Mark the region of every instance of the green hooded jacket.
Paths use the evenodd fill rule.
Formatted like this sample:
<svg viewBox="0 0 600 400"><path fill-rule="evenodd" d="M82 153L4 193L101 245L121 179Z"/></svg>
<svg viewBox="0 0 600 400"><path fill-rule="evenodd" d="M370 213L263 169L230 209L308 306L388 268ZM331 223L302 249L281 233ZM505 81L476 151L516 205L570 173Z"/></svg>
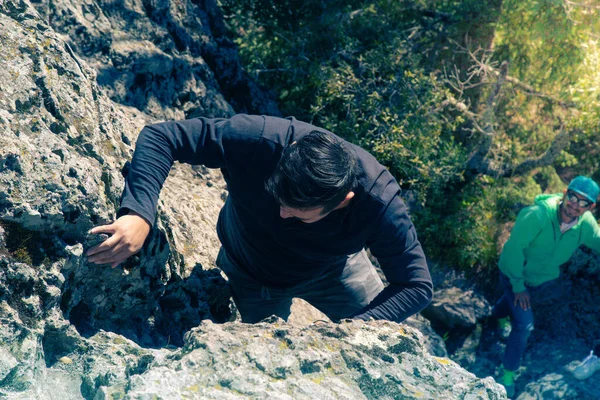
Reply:
<svg viewBox="0 0 600 400"><path fill-rule="evenodd" d="M600 252L600 229L592 213L587 211L579 217L578 222L568 230L561 234L560 229L559 209L563 194L543 194L535 197L535 204L522 210L518 216L509 239L504 246L499 263L500 270L510 279L514 293L522 292L526 289L525 285L536 286L559 277L560 271L560 265L566 262L580 245L585 245Z"/></svg>

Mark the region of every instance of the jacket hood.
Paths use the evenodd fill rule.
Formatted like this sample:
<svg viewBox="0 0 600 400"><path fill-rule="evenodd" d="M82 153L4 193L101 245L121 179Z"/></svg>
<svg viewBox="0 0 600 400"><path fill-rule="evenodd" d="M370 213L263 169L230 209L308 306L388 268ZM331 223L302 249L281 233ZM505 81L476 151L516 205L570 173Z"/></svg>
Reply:
<svg viewBox="0 0 600 400"><path fill-rule="evenodd" d="M541 194L535 197L534 204L539 206L541 209L545 210L548 215L554 218L557 218L557 212L561 201L564 194L558 193L556 194Z"/></svg>

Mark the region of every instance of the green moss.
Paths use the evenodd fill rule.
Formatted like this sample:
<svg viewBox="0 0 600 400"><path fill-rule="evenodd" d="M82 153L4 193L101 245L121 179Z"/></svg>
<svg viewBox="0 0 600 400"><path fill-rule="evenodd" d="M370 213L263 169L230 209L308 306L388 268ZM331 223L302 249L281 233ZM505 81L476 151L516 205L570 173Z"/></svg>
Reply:
<svg viewBox="0 0 600 400"><path fill-rule="evenodd" d="M24 228L18 223L6 221L0 221L0 226L6 231L5 238L6 242L5 244L10 256L16 260L33 266L48 265L54 260L54 247L50 238L42 233Z"/></svg>
<svg viewBox="0 0 600 400"><path fill-rule="evenodd" d="M196 393L200 392L199 391L199 386L197 385L191 385L193 386L189 386L184 389L185 390Z"/></svg>
<svg viewBox="0 0 600 400"><path fill-rule="evenodd" d="M14 258L19 262L21 262L29 265L33 264L33 261L30 254L28 253L27 248L23 247L16 249L12 254L13 258Z"/></svg>
<svg viewBox="0 0 600 400"><path fill-rule="evenodd" d="M126 344L127 342L126 340L121 337L116 337L113 339L113 343L116 344Z"/></svg>

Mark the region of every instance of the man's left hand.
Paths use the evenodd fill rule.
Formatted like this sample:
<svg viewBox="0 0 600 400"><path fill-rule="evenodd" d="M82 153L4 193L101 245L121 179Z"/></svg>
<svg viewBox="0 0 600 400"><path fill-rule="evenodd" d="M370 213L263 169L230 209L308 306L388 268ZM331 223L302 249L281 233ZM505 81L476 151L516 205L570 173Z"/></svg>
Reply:
<svg viewBox="0 0 600 400"><path fill-rule="evenodd" d="M514 305L517 306L521 307L522 309L526 311L530 309L531 307L531 301L529 292L527 290L518 293L514 293L515 298L514 301Z"/></svg>

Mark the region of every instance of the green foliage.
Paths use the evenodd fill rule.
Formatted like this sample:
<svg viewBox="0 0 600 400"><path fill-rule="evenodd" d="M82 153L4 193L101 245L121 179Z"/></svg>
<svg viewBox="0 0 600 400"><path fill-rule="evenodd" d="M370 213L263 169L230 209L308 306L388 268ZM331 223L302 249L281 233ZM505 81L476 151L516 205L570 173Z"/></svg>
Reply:
<svg viewBox="0 0 600 400"><path fill-rule="evenodd" d="M578 72L577 67L583 59L583 52L580 44L581 32L570 18L562 0L532 1L503 0L503 11L498 22L498 28L496 32L496 40L495 57L499 60L511 60L511 73L520 79L536 87L553 87L560 90L567 88L576 81Z"/></svg>
<svg viewBox="0 0 600 400"><path fill-rule="evenodd" d="M556 169L551 166L540 168L538 171L533 177L537 183L540 187L542 192L547 193L558 193L562 191L565 187L565 185L557 174Z"/></svg>
<svg viewBox="0 0 600 400"><path fill-rule="evenodd" d="M491 196L494 200L495 210L495 220L500 223L510 222L515 220L518 213L522 208L533 204L535 197L544 191L537 180L530 176L527 176L520 179L504 180L500 181L496 187L492 190ZM564 189L562 182L558 182L554 179L558 178L552 168L548 168L540 174L539 180L544 179L544 183L547 185L546 193L557 193Z"/></svg>
<svg viewBox="0 0 600 400"><path fill-rule="evenodd" d="M252 22L233 18L232 24L245 35L238 39L240 52L248 67L263 84L278 91L283 112L326 128L368 150L393 172L403 187L419 192L421 202L426 203L426 191L434 187L438 189L462 179L462 166L466 155L464 149L453 140L453 132L462 120L436 111L444 100L447 92L432 73L428 73L425 65L436 53L436 46L442 26L441 20L426 16L422 3L407 1L333 2L307 1L301 3L293 1L272 3L264 1L224 2L225 10L235 9L238 15L252 16Z"/></svg>
<svg viewBox="0 0 600 400"><path fill-rule="evenodd" d="M600 166L596 161L593 145L599 138L600 94L600 52L597 33L600 29L600 9L595 1L567 2L561 0L535 1L504 0L502 13L498 21L494 42L493 60L500 62L506 60L510 62L510 75L531 86L537 91L550 94L566 103L573 104L569 107L521 92L504 100L503 108L506 117L501 122L508 136L516 139L522 144L516 154L510 154L506 157L515 161L543 153L560 129L578 130L571 145L560 154L555 164L559 169L572 168L574 173L593 174Z"/></svg>
<svg viewBox="0 0 600 400"><path fill-rule="evenodd" d="M600 182L600 144L600 45L598 39L594 40L590 40L582 44L585 54L583 62L579 67L579 73L577 82L569 88L572 98L578 105L579 111L570 123L571 127L580 131L574 138L568 150L569 155L577 160L570 165L577 165L578 172L585 174L593 171L593 177ZM600 9L596 13L600 22Z"/></svg>
<svg viewBox="0 0 600 400"><path fill-rule="evenodd" d="M382 164L387 165L403 187L418 191L421 199L425 201L427 189L434 187L439 188L462 179L462 167L465 157L464 150L454 142L452 133L458 122L442 118L434 111L445 98L445 92L440 90L435 77L413 67L419 63L412 60L402 41L387 43L380 43L376 48L366 51L359 57L357 65L352 66L344 62L322 68L320 78L326 83L317 90L311 112L313 121L370 151Z"/></svg>
<svg viewBox="0 0 600 400"><path fill-rule="evenodd" d="M497 239L501 233L503 223L514 220L520 209L533 203L534 196L542 192L540 187L531 177L519 180L495 179L485 176L480 176L465 186L461 192L442 194L429 202L428 207L416 211L413 218L419 229L419 235L427 244L428 256L466 269L483 268L496 264L498 253Z"/></svg>
<svg viewBox="0 0 600 400"><path fill-rule="evenodd" d="M447 331L443 334L442 339L445 342L447 342L450 337L450 331Z"/></svg>
<svg viewBox="0 0 600 400"><path fill-rule="evenodd" d="M47 264L52 261L49 257L52 253L51 248L53 247L51 242L41 233L24 228L18 223L6 221L1 221L0 226L5 230L5 245L9 255L19 262L34 266L42 264Z"/></svg>
<svg viewBox="0 0 600 400"><path fill-rule="evenodd" d="M484 182L477 181L469 185L460 193L454 193L448 198L442 195L429 202L428 206L414 213L413 219L419 230L419 235L423 242L427 244L427 256L435 259L441 259L450 264L470 268L479 263L484 263L494 257L495 250L494 245L495 225L492 218L493 214L492 205L482 200L489 190Z"/></svg>
<svg viewBox="0 0 600 400"><path fill-rule="evenodd" d="M416 194L418 202L411 215L429 256L462 268L478 269L496 265L498 242L504 224L514 219L519 209L531 203L536 194L546 191L560 191L565 185L555 170L600 176L600 81L600 49L592 34L600 25L599 9L591 7L580 7L563 1L471 0L334 0L325 2L313 0L220 0L247 70L262 84L276 92L283 113L321 126L368 150L390 169L403 188ZM489 158L495 165L512 165L543 154L561 129L576 130L577 134L551 167L542 168L520 177L503 178L465 174L465 162L479 143L479 136L465 116L444 106L450 95L461 97L473 113L493 113L494 139ZM517 79L506 83L491 108L484 102L495 86L493 75L476 74L462 92L449 84L446 73L456 69L459 79L465 79L478 67L472 58L483 53L495 68L503 61L509 61L509 75ZM463 48L484 50L475 54L468 54Z"/></svg>

